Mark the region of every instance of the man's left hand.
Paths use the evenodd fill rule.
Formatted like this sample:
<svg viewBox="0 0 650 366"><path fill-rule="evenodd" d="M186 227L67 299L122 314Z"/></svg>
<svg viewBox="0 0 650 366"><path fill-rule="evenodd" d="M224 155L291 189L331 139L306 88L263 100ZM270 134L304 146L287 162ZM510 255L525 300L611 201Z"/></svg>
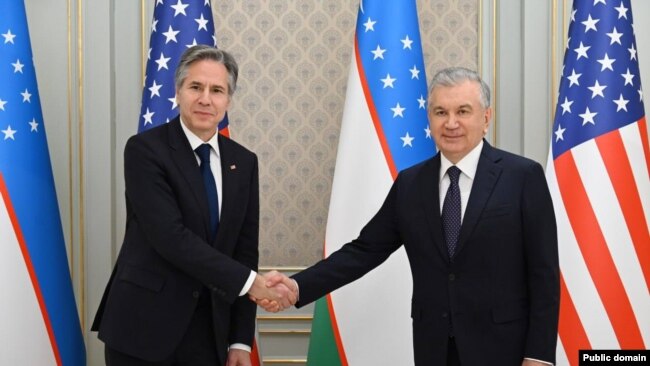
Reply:
<svg viewBox="0 0 650 366"><path fill-rule="evenodd" d="M228 353L228 357L226 362L226 366L251 366L250 353L244 350L238 349L230 349Z"/></svg>

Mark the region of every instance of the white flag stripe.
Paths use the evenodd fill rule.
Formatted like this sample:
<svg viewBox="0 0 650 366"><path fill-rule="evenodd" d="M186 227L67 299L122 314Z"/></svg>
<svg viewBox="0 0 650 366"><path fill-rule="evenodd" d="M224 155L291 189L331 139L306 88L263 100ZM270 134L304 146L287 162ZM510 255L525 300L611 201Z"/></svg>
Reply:
<svg viewBox="0 0 650 366"><path fill-rule="evenodd" d="M11 222L4 198L0 194L0 258L0 267L7 273L11 273L11 276L0 276L0 287L4 301L0 301L0 326L2 330L0 334L0 365L56 365L54 354L28 271L22 254L18 240Z"/></svg>
<svg viewBox="0 0 650 366"><path fill-rule="evenodd" d="M570 365L568 358L565 351L564 347L561 342L561 339L558 337L557 349L556 354L556 364L557 366L561 366Z"/></svg>
<svg viewBox="0 0 650 366"><path fill-rule="evenodd" d="M347 91L338 149L338 153L332 185L332 191L326 231L326 256L339 249L343 245L359 235L360 230L374 215L379 209L393 182L366 103L358 73L354 55L353 54L347 87ZM358 202L364 204L351 204L351 202Z"/></svg>
<svg viewBox="0 0 650 366"><path fill-rule="evenodd" d="M639 128L638 122L625 126L619 130L632 167L634 177L641 201L646 220L650 220L650 180L648 177L650 173L648 171ZM650 226L650 221L645 223Z"/></svg>
<svg viewBox="0 0 650 366"><path fill-rule="evenodd" d="M597 344L605 345L618 344L617 338L611 325L607 320L608 316L598 294L577 242L561 197L554 167L553 161L550 157L547 165L546 174L550 192L553 199L558 231L560 266L566 286L587 335L593 348Z"/></svg>
<svg viewBox="0 0 650 366"><path fill-rule="evenodd" d="M573 149L573 155L588 196L590 200L611 255L632 307L636 315L639 325L645 324L650 325L649 311L650 302L641 267L624 217L609 176L596 144L595 140L590 140ZM647 334L647 328L641 335ZM644 324L643 319L648 319Z"/></svg>
<svg viewBox="0 0 650 366"><path fill-rule="evenodd" d="M410 271L403 247L378 268L362 278L332 293L332 300L342 341L349 365L412 365L413 361L410 310L410 298L412 290ZM350 70L331 198L326 235L326 256L359 235L360 229L371 219L381 206L393 182L389 169L366 103L355 58L353 54ZM378 347L378 345L391 345L391 347Z"/></svg>

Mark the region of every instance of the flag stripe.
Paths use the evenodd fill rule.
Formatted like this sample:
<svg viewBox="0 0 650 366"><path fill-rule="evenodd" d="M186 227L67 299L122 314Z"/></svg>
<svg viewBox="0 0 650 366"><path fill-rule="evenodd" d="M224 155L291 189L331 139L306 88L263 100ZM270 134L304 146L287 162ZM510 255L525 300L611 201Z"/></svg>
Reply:
<svg viewBox="0 0 650 366"><path fill-rule="evenodd" d="M6 208L21 250L25 263L38 303L48 335L53 353L58 366L62 365L61 355L55 338L53 329L38 280L32 263L30 255L25 242L24 236L21 229L11 200L2 173L0 173L0 193L5 203Z"/></svg>
<svg viewBox="0 0 650 366"><path fill-rule="evenodd" d="M590 349L591 346L588 338L570 294L565 283L563 274L560 275L560 291L561 289L560 300L559 327L558 329L560 338L566 354L571 366L578 366L578 349Z"/></svg>
<svg viewBox="0 0 650 366"><path fill-rule="evenodd" d="M637 324L628 298L624 290L623 285L614 263L606 241L580 175L571 151L568 151L555 159L555 169L561 194L571 226L576 236L578 245L587 265L590 274L616 334L620 346L624 348L642 348L643 344Z"/></svg>
<svg viewBox="0 0 650 366"><path fill-rule="evenodd" d="M641 263L646 284L649 283L650 267L650 235L648 229L648 223L646 222L640 197L627 154L625 150L621 136L618 130L614 130L595 139L599 149L622 210L638 259Z"/></svg>
<svg viewBox="0 0 650 366"><path fill-rule="evenodd" d="M341 338L337 320L336 317L336 312L335 312L331 294L326 295L328 310L329 314L330 312L330 317L332 329L334 335L334 339L338 350L340 361L342 366L348 366L348 362L343 343Z"/></svg>
<svg viewBox="0 0 650 366"><path fill-rule="evenodd" d="M646 164L647 174L650 174L650 145L648 140L648 136L647 121L645 116L643 116L638 123L639 132L643 146L644 155Z"/></svg>
<svg viewBox="0 0 650 366"><path fill-rule="evenodd" d="M394 161L379 117L376 108L366 77L359 49L358 40L358 35L355 33L355 42L354 46L355 50L356 63L358 68L358 72L362 87L366 103L376 131L378 139L379 139L386 162L391 174L393 181L397 176L397 169Z"/></svg>

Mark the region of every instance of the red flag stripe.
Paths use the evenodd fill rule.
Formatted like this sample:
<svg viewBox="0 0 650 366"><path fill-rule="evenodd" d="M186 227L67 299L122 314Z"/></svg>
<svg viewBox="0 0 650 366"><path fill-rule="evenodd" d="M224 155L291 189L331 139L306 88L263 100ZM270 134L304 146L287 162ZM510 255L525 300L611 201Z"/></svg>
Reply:
<svg viewBox="0 0 650 366"><path fill-rule="evenodd" d="M578 351L581 349L591 349L591 345L570 294L568 290L562 274L560 275L560 302L559 325L558 332L564 349L571 366L578 366L579 362Z"/></svg>
<svg viewBox="0 0 650 366"><path fill-rule="evenodd" d="M621 348L639 349L645 348L635 316L610 252L579 173L571 151L568 151L554 160L555 169L561 194L570 222L591 277L595 285L609 318Z"/></svg>
<svg viewBox="0 0 650 366"><path fill-rule="evenodd" d="M645 279L646 284L650 283L650 241L650 235L637 186L635 182L631 166L619 131L616 130L596 138L596 143L600 152L606 167L624 216Z"/></svg>
<svg viewBox="0 0 650 366"><path fill-rule="evenodd" d="M364 95L378 138L380 142L385 159L393 180L395 180L397 176L397 169L393 159L378 115L376 109L373 98L368 86L358 46L358 38L355 34L355 40L354 49L357 67L359 76L363 90Z"/></svg>
<svg viewBox="0 0 650 366"><path fill-rule="evenodd" d="M37 276L35 272L27 246L14 209L2 174L0 172L0 195L2 195L4 202L21 250L34 290L48 335L53 352L58 366L62 366L62 361L52 326L47 309L40 287Z"/></svg>

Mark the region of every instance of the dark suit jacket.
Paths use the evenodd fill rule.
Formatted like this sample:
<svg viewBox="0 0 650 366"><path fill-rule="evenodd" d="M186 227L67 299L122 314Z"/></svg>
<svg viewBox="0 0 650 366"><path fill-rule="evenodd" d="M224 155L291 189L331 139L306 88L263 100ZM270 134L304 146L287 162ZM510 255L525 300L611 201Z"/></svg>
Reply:
<svg viewBox="0 0 650 366"><path fill-rule="evenodd" d="M177 118L172 122L131 137L127 142L124 153L127 215L126 232L121 250L91 329L99 331L99 338L113 349L149 361L160 361L171 355L183 336L193 314L202 290L207 287L210 291L217 344L220 359L224 364L228 345L234 343L252 344L254 333L255 304L246 297L238 297L252 269L258 270L259 201L257 156L223 135L218 137L222 170L222 207L218 234L213 243L208 243L209 231L209 211L202 178L195 156Z"/></svg>
<svg viewBox="0 0 650 366"><path fill-rule="evenodd" d="M462 225L457 249L453 261L449 260L441 224L439 191L440 155L401 172L378 213L363 229L359 237L314 266L294 276L300 287L300 306L315 300L325 294L360 277L383 262L395 250L404 245L408 256L413 278L412 310L415 364L421 366L444 365L449 334L454 334L462 365L519 366L524 357L555 362L559 301L559 277L556 224L552 202L541 166L531 160L496 149L484 143Z"/></svg>

